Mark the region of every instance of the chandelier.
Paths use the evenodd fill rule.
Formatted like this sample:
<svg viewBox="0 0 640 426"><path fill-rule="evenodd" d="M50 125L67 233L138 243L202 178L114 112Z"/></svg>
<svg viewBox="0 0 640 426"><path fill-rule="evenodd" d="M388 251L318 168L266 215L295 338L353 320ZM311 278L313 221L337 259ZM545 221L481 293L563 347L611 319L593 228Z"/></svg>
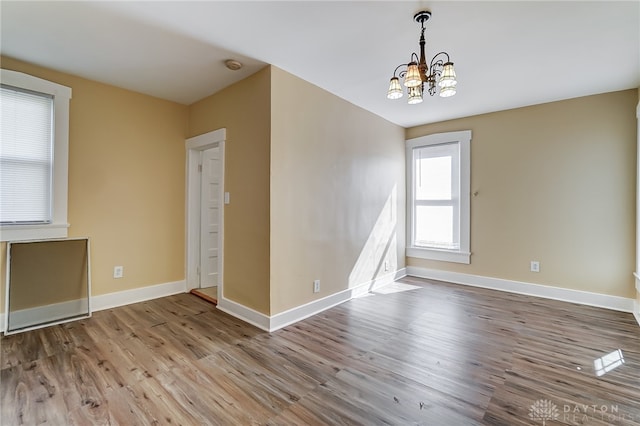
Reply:
<svg viewBox="0 0 640 426"><path fill-rule="evenodd" d="M414 21L421 24L420 49L420 57L415 53L411 53L410 63L398 65L391 79L387 95L387 99L400 99L403 95L403 90L400 83L400 78L404 78L404 84L407 89L409 105L423 102L423 95L426 85L429 95L433 96L439 87L439 96L444 97L449 97L456 94L456 76L453 64L446 52L440 52L435 55L428 66L425 59L425 23L431 16L431 11L422 11L414 14Z"/></svg>

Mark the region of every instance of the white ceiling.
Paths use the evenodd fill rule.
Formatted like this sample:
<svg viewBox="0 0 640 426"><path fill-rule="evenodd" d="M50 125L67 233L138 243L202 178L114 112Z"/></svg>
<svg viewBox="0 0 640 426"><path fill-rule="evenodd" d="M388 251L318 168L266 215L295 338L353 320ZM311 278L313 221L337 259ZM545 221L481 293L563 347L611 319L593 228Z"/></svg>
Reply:
<svg viewBox="0 0 640 426"><path fill-rule="evenodd" d="M138 1L31 2L2 0L0 50L3 55L188 105L210 95L268 65L272 64L404 127L569 98L640 87L640 1L572 1L496 2L474 1L204 1L194 2ZM422 104L406 105L406 97L395 101L385 99L388 82L397 64L408 62L411 53L418 50L419 26L412 19L415 12L428 8L433 14L427 25L427 59L442 50L449 52L458 73L458 94L452 98L426 97ZM231 58L241 61L246 66L236 73L225 68L224 60Z"/></svg>

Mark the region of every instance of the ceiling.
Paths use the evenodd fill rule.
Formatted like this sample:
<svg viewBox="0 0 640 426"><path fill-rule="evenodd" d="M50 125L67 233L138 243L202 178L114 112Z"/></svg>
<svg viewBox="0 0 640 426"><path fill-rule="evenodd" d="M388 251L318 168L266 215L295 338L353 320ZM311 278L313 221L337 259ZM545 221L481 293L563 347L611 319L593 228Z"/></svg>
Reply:
<svg viewBox="0 0 640 426"><path fill-rule="evenodd" d="M1 24L0 53L13 58L188 105L210 95L271 63L344 99L404 127L640 86L640 1L615 1L497 1L227 1L113 1L33 2L1 0L0 4ZM406 105L406 97L393 101L385 99L388 81L397 65L408 62L411 53L418 50L419 26L411 19L416 12L428 8L433 14L427 25L427 60L442 50L449 52L458 76L458 94L452 98L426 97L422 104ZM243 62L244 68L236 72L226 69L224 61L230 58Z"/></svg>

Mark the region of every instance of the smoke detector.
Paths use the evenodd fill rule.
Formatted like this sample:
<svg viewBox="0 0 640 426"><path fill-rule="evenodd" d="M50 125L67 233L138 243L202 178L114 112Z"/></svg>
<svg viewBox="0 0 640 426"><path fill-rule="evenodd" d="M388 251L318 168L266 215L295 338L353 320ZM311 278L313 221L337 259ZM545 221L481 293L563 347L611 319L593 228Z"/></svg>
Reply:
<svg viewBox="0 0 640 426"><path fill-rule="evenodd" d="M234 71L240 70L243 66L241 62L234 60L230 59L225 61L225 64L228 69Z"/></svg>

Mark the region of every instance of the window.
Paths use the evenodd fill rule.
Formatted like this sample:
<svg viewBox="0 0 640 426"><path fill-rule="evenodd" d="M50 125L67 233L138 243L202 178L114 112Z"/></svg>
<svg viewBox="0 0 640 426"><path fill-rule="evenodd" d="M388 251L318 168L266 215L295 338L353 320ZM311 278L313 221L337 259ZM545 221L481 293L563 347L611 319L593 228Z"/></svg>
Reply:
<svg viewBox="0 0 640 426"><path fill-rule="evenodd" d="M0 228L2 241L67 237L67 225L68 140L70 88L15 71L1 70L0 104L1 118L0 149Z"/></svg>
<svg viewBox="0 0 640 426"><path fill-rule="evenodd" d="M424 136L406 141L407 153L408 209L408 239L407 256L460 263L470 263L470 151L471 131L461 131Z"/></svg>

